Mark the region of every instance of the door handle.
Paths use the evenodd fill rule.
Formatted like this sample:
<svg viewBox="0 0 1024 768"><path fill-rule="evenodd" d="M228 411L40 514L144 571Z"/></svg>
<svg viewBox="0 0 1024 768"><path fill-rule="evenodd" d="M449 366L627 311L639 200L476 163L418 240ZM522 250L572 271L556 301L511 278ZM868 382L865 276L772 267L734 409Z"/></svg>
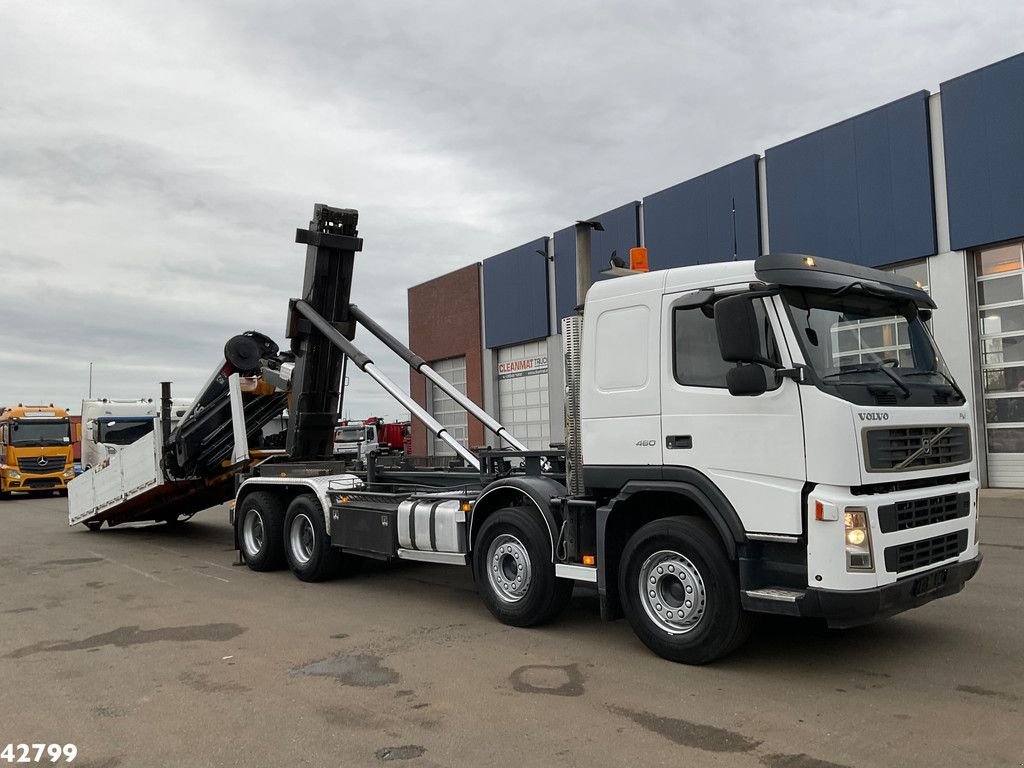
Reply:
<svg viewBox="0 0 1024 768"><path fill-rule="evenodd" d="M671 435L666 437L666 449L692 449L692 435Z"/></svg>

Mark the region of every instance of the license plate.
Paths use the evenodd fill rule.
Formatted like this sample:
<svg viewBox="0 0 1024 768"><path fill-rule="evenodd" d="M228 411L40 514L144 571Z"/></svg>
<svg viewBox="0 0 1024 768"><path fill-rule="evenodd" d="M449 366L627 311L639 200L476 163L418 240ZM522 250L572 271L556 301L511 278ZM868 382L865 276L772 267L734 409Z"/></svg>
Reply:
<svg viewBox="0 0 1024 768"><path fill-rule="evenodd" d="M946 569L920 577L914 582L913 591L914 596L922 596L937 590L944 586L947 580L948 574Z"/></svg>

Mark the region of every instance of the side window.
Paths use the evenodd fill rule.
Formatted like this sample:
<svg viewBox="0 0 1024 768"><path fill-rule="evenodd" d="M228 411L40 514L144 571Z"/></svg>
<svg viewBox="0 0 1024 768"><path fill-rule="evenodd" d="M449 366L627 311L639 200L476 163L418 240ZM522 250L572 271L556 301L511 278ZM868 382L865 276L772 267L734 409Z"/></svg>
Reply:
<svg viewBox="0 0 1024 768"><path fill-rule="evenodd" d="M676 308L673 313L674 375L677 382L686 386L726 388L726 374L735 365L722 359L718 343L712 304L702 307ZM753 306L761 329L762 347L761 354L766 358L778 361L779 355L770 323L762 302L757 300ZM778 386L773 370L765 368L770 390Z"/></svg>

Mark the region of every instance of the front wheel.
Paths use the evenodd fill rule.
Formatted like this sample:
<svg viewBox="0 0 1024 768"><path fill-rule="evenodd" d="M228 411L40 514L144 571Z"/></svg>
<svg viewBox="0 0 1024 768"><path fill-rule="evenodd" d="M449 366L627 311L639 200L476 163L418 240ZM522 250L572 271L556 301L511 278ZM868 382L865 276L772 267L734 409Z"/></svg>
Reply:
<svg viewBox="0 0 1024 768"><path fill-rule="evenodd" d="M574 583L570 580L557 578L551 558L550 537L546 526L534 511L526 507L513 507L497 511L483 523L474 543L473 564L478 590L490 612L504 624L522 627L534 626L551 620L561 612L571 597Z"/></svg>
<svg viewBox="0 0 1024 768"><path fill-rule="evenodd" d="M674 517L655 521L640 528L629 540L623 552L620 570L619 594L627 620L640 640L658 655L673 661L691 664L704 664L728 654L748 637L751 626L750 615L742 610L734 565L729 561L716 530L705 520L686 517Z"/></svg>

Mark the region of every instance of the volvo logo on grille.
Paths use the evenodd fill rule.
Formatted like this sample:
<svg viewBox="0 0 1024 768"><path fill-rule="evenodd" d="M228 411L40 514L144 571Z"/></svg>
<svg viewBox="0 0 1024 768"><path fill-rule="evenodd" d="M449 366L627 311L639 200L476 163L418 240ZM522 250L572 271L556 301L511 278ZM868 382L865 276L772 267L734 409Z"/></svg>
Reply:
<svg viewBox="0 0 1024 768"><path fill-rule="evenodd" d="M914 462L923 456L930 456L935 446L951 431L952 427L945 427L930 437L923 437L919 448L911 453L907 458L895 466L895 469L902 469L912 466Z"/></svg>

